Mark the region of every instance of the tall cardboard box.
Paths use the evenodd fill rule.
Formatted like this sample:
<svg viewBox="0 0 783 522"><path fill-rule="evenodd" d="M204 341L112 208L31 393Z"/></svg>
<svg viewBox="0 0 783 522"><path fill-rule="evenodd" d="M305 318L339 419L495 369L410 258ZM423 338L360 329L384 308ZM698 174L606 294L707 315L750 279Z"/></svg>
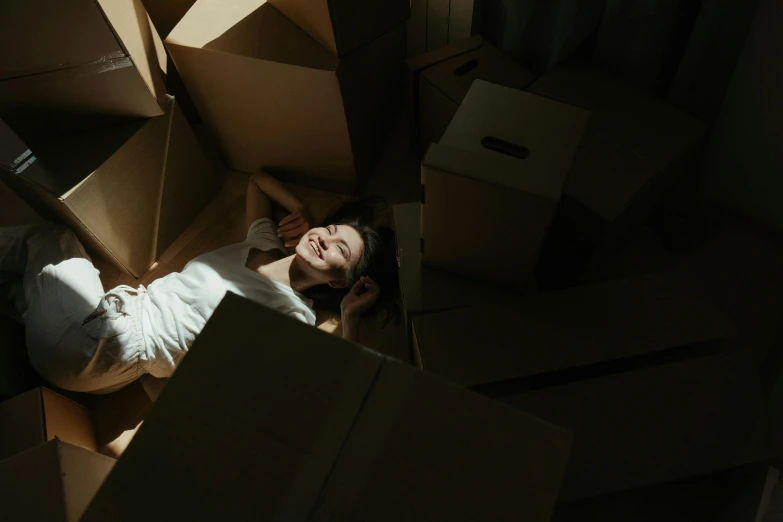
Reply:
<svg viewBox="0 0 783 522"><path fill-rule="evenodd" d="M285 317L274 310L227 293L85 514L82 522L124 520L377 520L512 520L549 521L572 439L564 430L449 384L410 366ZM145 484L143 496L127 484Z"/></svg>
<svg viewBox="0 0 783 522"><path fill-rule="evenodd" d="M103 126L125 119L159 116L165 105L166 55L163 45L140 0L74 0L66 2L55 0L4 0L0 14L0 90L0 117L24 139L54 135Z"/></svg>
<svg viewBox="0 0 783 522"><path fill-rule="evenodd" d="M0 460L8 457L56 438L68 443L94 451L98 448L92 413L82 406L45 388L40 387L0 403Z"/></svg>
<svg viewBox="0 0 783 522"><path fill-rule="evenodd" d="M319 188L346 193L356 192L373 167L381 151L386 132L397 113L398 102L401 98L405 51L405 26L396 26L342 60L336 58L270 4L260 0L245 0L228 4L220 0L199 0L167 38L166 44L201 116L211 129L228 164L235 169L252 173L263 167L285 179Z"/></svg>
<svg viewBox="0 0 783 522"><path fill-rule="evenodd" d="M589 117L588 111L539 96L476 79L439 144L429 148L421 167L422 199L422 263L510 289L522 289L529 284L541 245L548 231Z"/></svg>
<svg viewBox="0 0 783 522"><path fill-rule="evenodd" d="M422 265L420 248L421 234L421 203L407 203L393 206L396 247L400 292L403 308L403 314L409 347L412 347L412 319L423 314L488 303L508 303L515 302L517 298L511 293L439 270Z"/></svg>
<svg viewBox="0 0 783 522"><path fill-rule="evenodd" d="M770 456L767 414L756 370L746 353L730 349L695 358L522 393L498 394L498 399L522 410L563 426L574 432L575 442L560 497L561 502L574 501L686 478L759 461Z"/></svg>
<svg viewBox="0 0 783 522"><path fill-rule="evenodd" d="M411 81L411 89L409 97L414 144L424 150L431 143L438 143L475 79L481 79L500 85L522 90L535 80L535 75L505 55L499 50L480 36L475 36L410 59L407 63Z"/></svg>
<svg viewBox="0 0 783 522"><path fill-rule="evenodd" d="M78 522L88 505L115 463L114 459L55 439L0 462L0 519L6 522L48 521L67 522Z"/></svg>
<svg viewBox="0 0 783 522"><path fill-rule="evenodd" d="M384 34L393 28L406 22L410 16L410 3L406 0L388 0L381 2L372 2L352 0L270 0L269 3L273 5L294 23L337 57L343 57Z"/></svg>
<svg viewBox="0 0 783 522"><path fill-rule="evenodd" d="M531 92L591 109L593 115L563 192L563 199L542 255L538 276L547 286L563 286L577 283L595 266L599 265L633 229L646 221L666 191L682 172L697 151L705 135L706 125L676 108L604 70L583 62L576 62L558 67L544 75L529 88Z"/></svg>
<svg viewBox="0 0 783 522"><path fill-rule="evenodd" d="M163 116L25 144L0 121L0 178L43 216L65 224L73 230L91 254L102 256L122 270L137 278L142 275L198 214L213 194L215 182L213 170L174 99L170 97Z"/></svg>
<svg viewBox="0 0 783 522"><path fill-rule="evenodd" d="M666 275L599 283L562 291L543 293L525 297L512 304L487 304L421 316L413 319L414 346L420 367L463 386L471 386L523 379L580 368L589 374L598 374L611 362L625 360L639 361L670 356L672 352L685 353L701 344L724 338L734 333L725 316L710 302L680 278Z"/></svg>

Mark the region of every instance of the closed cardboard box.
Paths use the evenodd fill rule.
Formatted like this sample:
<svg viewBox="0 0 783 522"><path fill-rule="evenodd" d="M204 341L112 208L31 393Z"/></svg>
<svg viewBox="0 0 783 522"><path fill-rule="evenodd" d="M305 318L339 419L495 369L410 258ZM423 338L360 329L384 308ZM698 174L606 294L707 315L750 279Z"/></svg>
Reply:
<svg viewBox="0 0 783 522"><path fill-rule="evenodd" d="M90 253L100 255L134 277L142 275L205 206L214 191L214 173L174 98L169 98L165 115L158 117L52 139L24 143L0 122L0 155L0 177L44 217L64 223L74 231Z"/></svg>
<svg viewBox="0 0 783 522"><path fill-rule="evenodd" d="M40 387L0 403L0 460L57 438L65 442L94 451L98 448L92 415L86 408L50 390Z"/></svg>
<svg viewBox="0 0 783 522"><path fill-rule="evenodd" d="M88 505L115 463L115 459L57 440L53 440L0 462L0 518L5 522L51 521L62 522L78 522Z"/></svg>
<svg viewBox="0 0 783 522"><path fill-rule="evenodd" d="M82 522L121 520L387 520L550 520L571 441L568 432L376 353L285 317L275 311L231 294L226 295L87 511ZM127 484L145 484L143 495Z"/></svg>
<svg viewBox="0 0 783 522"><path fill-rule="evenodd" d="M706 130L705 124L606 71L586 63L578 62L558 67L544 75L530 87L531 92L591 109L592 113L589 126L563 192L563 199L542 256L538 274L540 281L548 286L564 286L577 283L594 266L598 266L634 228L645 222L671 184L681 173L700 145Z"/></svg>
<svg viewBox="0 0 783 522"><path fill-rule="evenodd" d="M601 372L601 364L624 359L664 356L731 335L733 330L722 313L682 279L668 275L593 284L557 292L543 293L521 298L515 303L482 305L413 318L413 332L421 368L464 386L475 386L533 377L576 368Z"/></svg>
<svg viewBox="0 0 783 522"><path fill-rule="evenodd" d="M589 117L588 111L539 96L476 79L440 142L429 148L421 167L422 197L422 263L509 289L521 290L529 284L542 242L548 231Z"/></svg>
<svg viewBox="0 0 783 522"><path fill-rule="evenodd" d="M756 369L745 353L729 350L709 355L528 392L499 396L499 400L572 430L576 439L559 501L564 502L600 496L625 490L682 479L758 461L770 456L766 412Z"/></svg>
<svg viewBox="0 0 783 522"><path fill-rule="evenodd" d="M502 303L516 301L515 296L502 290L429 267L422 265L420 248L421 236L421 203L407 203L393 206L397 258L403 314L409 345L412 341L412 319L418 315L487 303Z"/></svg>
<svg viewBox="0 0 783 522"><path fill-rule="evenodd" d="M535 76L522 66L509 58L479 35L447 46L411 59L407 63L411 79L410 105L414 143L424 149L431 143L438 143L475 79L481 79L497 84L522 90L535 80Z"/></svg>
<svg viewBox="0 0 783 522"><path fill-rule="evenodd" d="M410 3L406 0L389 0L381 2L354 0L270 0L270 3L337 57L343 57L384 34L393 28L406 22L410 16Z"/></svg>
<svg viewBox="0 0 783 522"><path fill-rule="evenodd" d="M24 139L54 135L106 125L119 120L162 115L165 104L166 55L162 43L150 21L140 0L76 0L65 2L54 0L5 0L0 18L0 48L5 50L0 59L0 117Z"/></svg>
<svg viewBox="0 0 783 522"><path fill-rule="evenodd" d="M387 129L396 116L404 69L405 25L396 26L341 62L271 5L261 0L246 0L228 5L220 0L198 0L166 40L166 44L201 116L211 129L228 164L235 169L252 173L263 167L288 180L328 190L351 193L357 190L374 165L382 148Z"/></svg>

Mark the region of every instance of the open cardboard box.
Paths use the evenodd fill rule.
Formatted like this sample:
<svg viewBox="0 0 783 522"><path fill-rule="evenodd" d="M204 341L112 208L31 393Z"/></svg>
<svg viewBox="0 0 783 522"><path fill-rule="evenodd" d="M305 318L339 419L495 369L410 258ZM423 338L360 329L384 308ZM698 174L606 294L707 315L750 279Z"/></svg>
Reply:
<svg viewBox="0 0 783 522"><path fill-rule="evenodd" d="M51 521L78 522L96 492L116 462L111 458L55 439L25 451L10 458L0 461L0 519L6 522Z"/></svg>
<svg viewBox="0 0 783 522"><path fill-rule="evenodd" d="M108 125L120 120L161 115L166 104L166 55L163 45L140 0L81 0L65 2L57 0L3 0L3 14L0 18L0 46L4 51L0 58L0 117L24 139L56 135Z"/></svg>
<svg viewBox="0 0 783 522"><path fill-rule="evenodd" d="M440 142L429 147L421 168L422 196L422 263L509 289L522 290L529 284L541 245L548 231L589 117L588 111L539 96L476 79Z"/></svg>
<svg viewBox="0 0 783 522"><path fill-rule="evenodd" d="M70 400L45 388L39 387L0 403L0 460L34 447L56 438L68 443L94 451L98 448L93 418L89 410Z"/></svg>
<svg viewBox="0 0 783 522"><path fill-rule="evenodd" d="M577 368L599 373L609 362L633 358L638 361L667 355L674 351L684 352L703 343L722 339L735 333L723 313L683 280L672 275L665 274L641 278L604 282L556 292L542 293L522 298L512 304L487 304L421 316L413 319L414 349L421 368L467 387L535 377Z"/></svg>
<svg viewBox="0 0 783 522"><path fill-rule="evenodd" d="M294 23L337 57L343 57L378 38L393 28L406 22L410 16L410 3L405 0L368 1L344 0L269 0L271 4L284 14Z"/></svg>
<svg viewBox="0 0 783 522"><path fill-rule="evenodd" d="M563 192L563 199L545 246L537 274L540 282L547 286L563 286L578 283L604 260L632 231L648 219L666 191L681 174L696 152L706 133L707 125L667 103L602 69L583 62L576 62L558 67L545 74L529 88L531 92L591 109L592 116Z"/></svg>
<svg viewBox="0 0 783 522"><path fill-rule="evenodd" d="M549 521L572 440L566 431L436 378L403 363L325 333L238 296L227 294L149 413L146 420L86 512L82 521L199 519L206 520L274 519L290 521L321 520L512 520ZM145 484L143 495L127 484Z"/></svg>
<svg viewBox="0 0 783 522"><path fill-rule="evenodd" d="M475 36L407 60L410 83L409 101L413 144L423 151L431 143L438 143L462 102L475 79L482 79L499 85L522 90L535 80L535 75L508 57L480 36Z"/></svg>
<svg viewBox="0 0 783 522"><path fill-rule="evenodd" d="M216 188L213 170L174 99L170 96L163 116L26 144L0 121L0 168L0 178L43 216L64 223L73 230L91 254L100 255L125 272L137 278L142 275L206 205Z"/></svg>
<svg viewBox="0 0 783 522"><path fill-rule="evenodd" d="M257 0L226 4L221 0L198 0L166 40L166 45L202 118L211 129L227 163L234 169L251 173L263 168L288 181L336 192L353 193L359 190L379 157L387 131L393 123L401 97L405 52L405 25L398 25L340 61L270 4Z"/></svg>

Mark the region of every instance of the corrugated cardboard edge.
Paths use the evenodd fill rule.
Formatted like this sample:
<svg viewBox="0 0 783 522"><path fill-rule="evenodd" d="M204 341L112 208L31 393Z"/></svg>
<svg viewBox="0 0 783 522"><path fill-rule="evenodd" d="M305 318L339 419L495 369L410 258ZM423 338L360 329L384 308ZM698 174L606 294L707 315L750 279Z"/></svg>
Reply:
<svg viewBox="0 0 783 522"><path fill-rule="evenodd" d="M167 101L167 125L163 156L163 161L161 167L161 171L156 204L156 210L153 229L153 237L157 239L159 236L159 231L162 205L168 167L168 160L172 130L174 118L174 112L176 108L176 102L173 96L166 95ZM157 251L157 244L155 244L153 256L156 260L162 253Z"/></svg>

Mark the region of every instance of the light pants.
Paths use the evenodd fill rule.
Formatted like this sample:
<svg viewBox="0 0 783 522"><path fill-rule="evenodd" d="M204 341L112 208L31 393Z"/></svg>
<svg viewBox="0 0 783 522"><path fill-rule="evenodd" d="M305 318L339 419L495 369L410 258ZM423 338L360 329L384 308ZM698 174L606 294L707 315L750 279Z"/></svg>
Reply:
<svg viewBox="0 0 783 522"><path fill-rule="evenodd" d="M23 299L16 299L17 307L24 318L28 356L33 366L44 379L61 388L81 392L108 393L129 384L146 373L146 354L142 332L141 307L145 289L122 286L105 293L97 271L75 235L67 228L49 223L0 228L0 281L4 288L10 288L21 279Z"/></svg>

